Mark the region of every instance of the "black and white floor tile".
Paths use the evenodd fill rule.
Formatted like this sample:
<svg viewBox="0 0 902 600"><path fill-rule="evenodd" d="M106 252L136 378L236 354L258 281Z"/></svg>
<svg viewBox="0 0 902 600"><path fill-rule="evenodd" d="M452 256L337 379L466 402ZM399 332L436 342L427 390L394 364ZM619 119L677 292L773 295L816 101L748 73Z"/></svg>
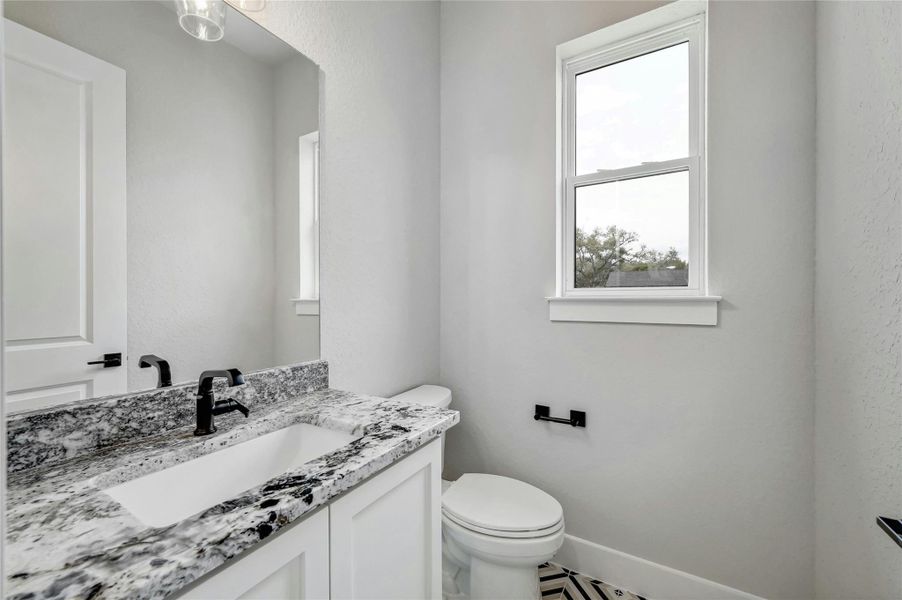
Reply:
<svg viewBox="0 0 902 600"><path fill-rule="evenodd" d="M543 600L647 600L641 596L552 563L545 563L538 568L540 590Z"/></svg>

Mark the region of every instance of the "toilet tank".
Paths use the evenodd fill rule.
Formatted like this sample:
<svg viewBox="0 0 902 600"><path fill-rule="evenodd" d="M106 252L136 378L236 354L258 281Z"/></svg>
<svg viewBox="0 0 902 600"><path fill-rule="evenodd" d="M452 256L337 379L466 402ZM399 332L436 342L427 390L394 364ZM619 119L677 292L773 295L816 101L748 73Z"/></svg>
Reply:
<svg viewBox="0 0 902 600"><path fill-rule="evenodd" d="M392 399L413 404L420 404L439 407L444 409L449 407L452 398L450 389L441 386L433 385L422 385L392 397Z"/></svg>
<svg viewBox="0 0 902 600"><path fill-rule="evenodd" d="M444 409L449 408L452 398L450 389L441 386L433 385L422 385L392 397L391 399L412 404L420 404L438 407ZM442 457L442 467L444 468L445 433L441 433Z"/></svg>

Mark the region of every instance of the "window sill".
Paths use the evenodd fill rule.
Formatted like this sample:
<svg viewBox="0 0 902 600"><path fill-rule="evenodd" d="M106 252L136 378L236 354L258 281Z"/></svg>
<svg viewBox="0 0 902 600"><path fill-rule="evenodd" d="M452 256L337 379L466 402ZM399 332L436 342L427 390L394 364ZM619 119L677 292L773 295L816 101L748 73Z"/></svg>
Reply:
<svg viewBox="0 0 902 600"><path fill-rule="evenodd" d="M296 315L302 316L319 315L320 312L318 299L305 299L298 298L290 300L295 306Z"/></svg>
<svg viewBox="0 0 902 600"><path fill-rule="evenodd" d="M717 324L719 296L623 296L599 297L547 297L550 321L664 324L713 326Z"/></svg>

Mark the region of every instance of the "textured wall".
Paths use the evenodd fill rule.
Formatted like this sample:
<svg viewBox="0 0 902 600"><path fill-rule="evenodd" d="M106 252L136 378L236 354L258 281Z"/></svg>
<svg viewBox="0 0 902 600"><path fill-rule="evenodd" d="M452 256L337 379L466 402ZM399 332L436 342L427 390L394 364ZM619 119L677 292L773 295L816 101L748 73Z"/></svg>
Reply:
<svg viewBox="0 0 902 600"><path fill-rule="evenodd" d="M873 523L876 515L902 516L902 301L902 86L902 5L898 2L823 2L817 7L817 181L816 364L817 386L816 419L816 508L817 516L816 577L818 598L902 599L902 556L898 547Z"/></svg>
<svg viewBox="0 0 902 600"><path fill-rule="evenodd" d="M447 456L452 471L486 471L518 477L552 492L564 505L568 530L577 536L769 598L811 598L813 590L813 480L814 92L814 5L810 3L719 2L710 6L709 153L709 238L712 292L724 295L718 327L549 323L545 298L554 291L554 46L655 6L644 3L447 2L442 5L441 381L452 388L463 421L450 431ZM533 422L531 409L536 402L550 403L556 413L575 407L588 410L589 428L580 431Z"/></svg>
<svg viewBox="0 0 902 600"><path fill-rule="evenodd" d="M324 70L321 129L321 302L322 356L330 361L331 381L336 387L375 394L391 394L438 377L439 246L438 242L439 144L439 5L431 2L326 2L269 2L262 13L248 13L316 62Z"/></svg>
<svg viewBox="0 0 902 600"><path fill-rule="evenodd" d="M137 359L141 354L156 353L171 361L174 382L194 379L203 369L236 366L248 371L272 365L273 241L273 190L272 173L272 70L228 44L205 45L184 34L176 24L174 12L157 2L6 2L5 16L126 70L127 121L128 323L129 389L143 389L157 384L154 369L138 370Z"/></svg>

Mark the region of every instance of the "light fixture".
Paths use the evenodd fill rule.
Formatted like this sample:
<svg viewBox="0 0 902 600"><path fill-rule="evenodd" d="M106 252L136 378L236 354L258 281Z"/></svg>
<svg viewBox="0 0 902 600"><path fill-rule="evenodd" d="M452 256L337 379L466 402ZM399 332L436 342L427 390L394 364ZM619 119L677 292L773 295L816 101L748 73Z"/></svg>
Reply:
<svg viewBox="0 0 902 600"><path fill-rule="evenodd" d="M226 12L226 6L224 0L174 0L178 15L179 23L183 30L193 37L203 41L219 41L224 35Z"/></svg>
<svg viewBox="0 0 902 600"><path fill-rule="evenodd" d="M266 4L266 0L236 0L235 4L239 9L250 12L255 12L263 10Z"/></svg>

